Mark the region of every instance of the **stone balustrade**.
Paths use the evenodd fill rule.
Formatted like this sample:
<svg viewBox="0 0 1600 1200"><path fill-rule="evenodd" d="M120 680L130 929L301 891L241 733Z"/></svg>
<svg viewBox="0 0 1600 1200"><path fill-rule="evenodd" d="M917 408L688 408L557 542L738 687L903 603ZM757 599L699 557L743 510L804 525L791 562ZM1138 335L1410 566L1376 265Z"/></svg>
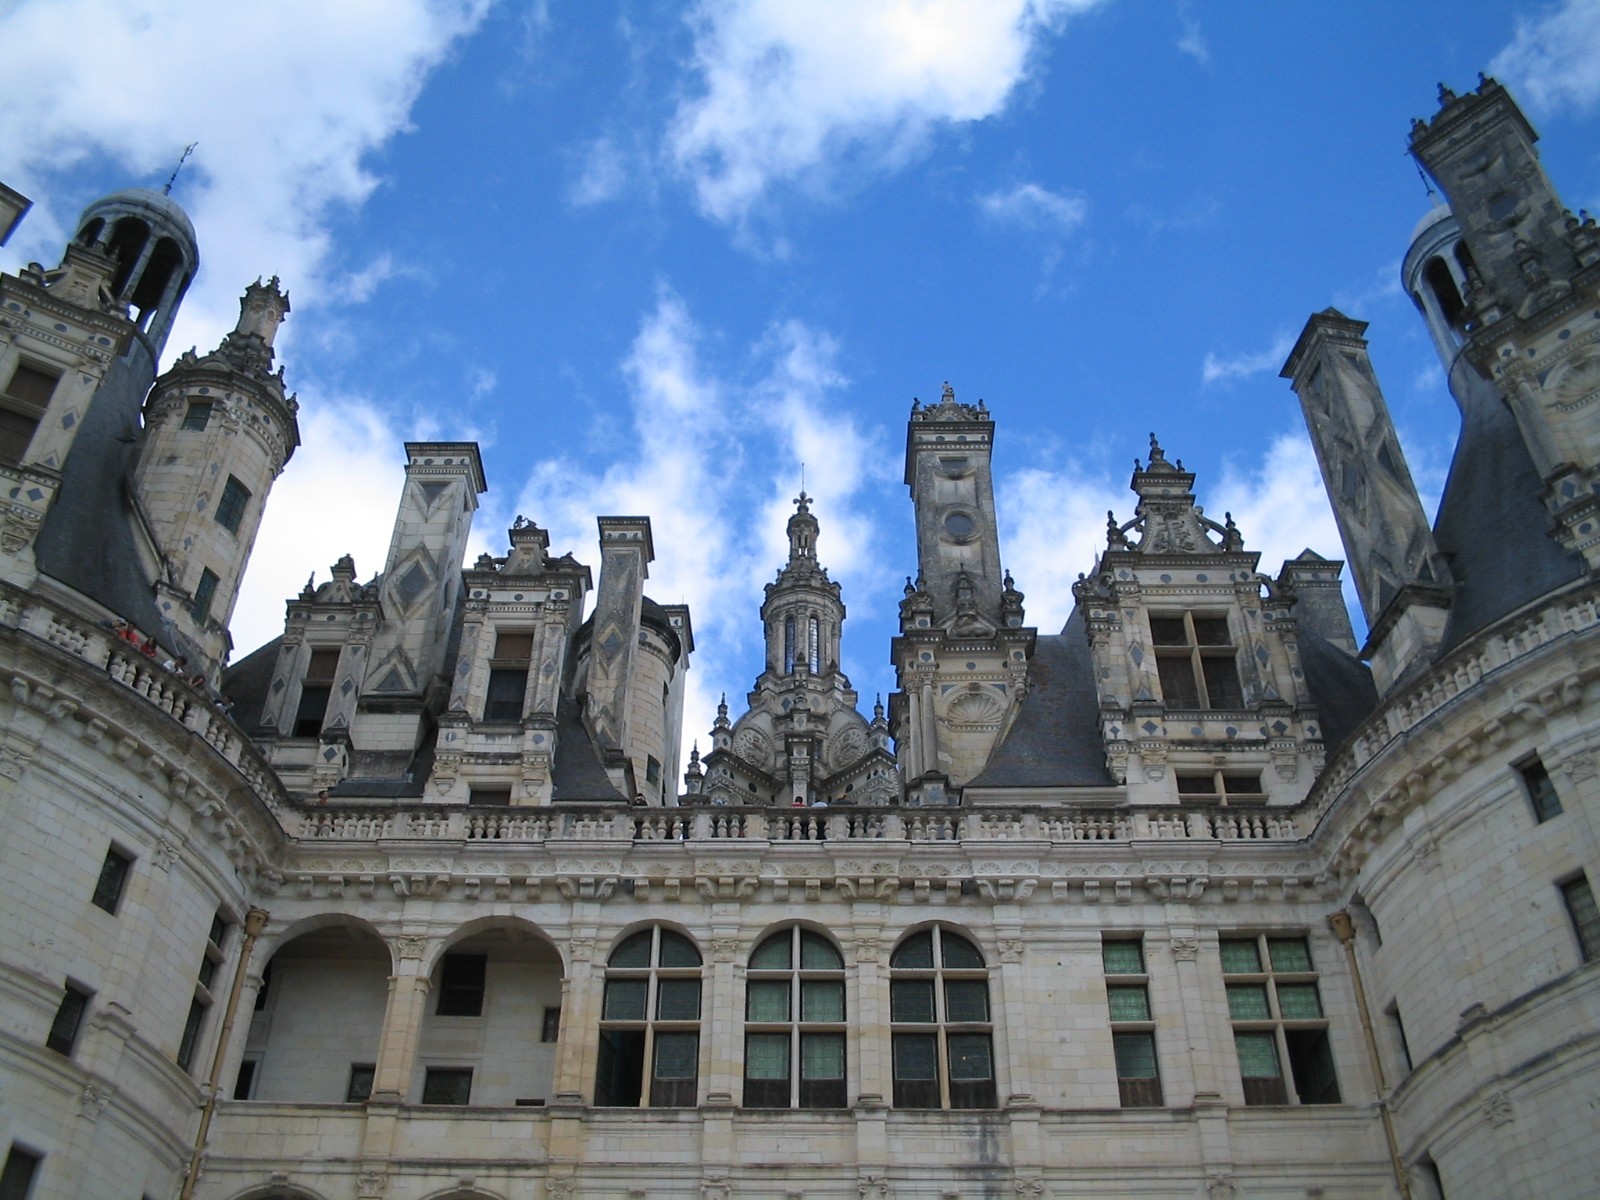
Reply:
<svg viewBox="0 0 1600 1200"><path fill-rule="evenodd" d="M1205 810L1067 809L1033 807L924 809L903 807L792 809L716 807L647 810L620 806L568 804L529 809L427 806L387 807L317 807L285 815L291 836L321 841L562 842L750 842L773 843L870 842L1037 842L1058 843L1172 840L1289 842L1302 837L1294 813L1214 808Z"/></svg>

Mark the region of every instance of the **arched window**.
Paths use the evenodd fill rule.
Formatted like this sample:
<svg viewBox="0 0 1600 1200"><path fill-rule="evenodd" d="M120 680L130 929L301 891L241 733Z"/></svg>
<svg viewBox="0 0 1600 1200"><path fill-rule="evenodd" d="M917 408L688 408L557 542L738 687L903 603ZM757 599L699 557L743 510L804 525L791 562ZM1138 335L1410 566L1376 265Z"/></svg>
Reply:
<svg viewBox="0 0 1600 1200"><path fill-rule="evenodd" d="M784 674L793 674L796 657L796 625L794 616L790 616L785 619L784 632Z"/></svg>
<svg viewBox="0 0 1600 1200"><path fill-rule="evenodd" d="M817 616L809 617L808 628L808 664L811 674L820 674L820 655L819 622Z"/></svg>
<svg viewBox="0 0 1600 1200"><path fill-rule="evenodd" d="M697 1102L697 1083L701 955L692 942L678 933L656 926L633 934L617 946L608 960L601 1018L595 1101L596 1106L693 1107Z"/></svg>
<svg viewBox="0 0 1600 1200"><path fill-rule="evenodd" d="M751 956L747 978L746 1007L744 1106L752 1108L846 1108L844 963L838 949L821 934L793 926L762 941Z"/></svg>
<svg viewBox="0 0 1600 1200"><path fill-rule="evenodd" d="M981 953L971 941L943 927L933 927L909 936L895 950L890 961L890 988L894 1090L894 1106L903 1108L995 1108L997 1103L987 971Z"/></svg>

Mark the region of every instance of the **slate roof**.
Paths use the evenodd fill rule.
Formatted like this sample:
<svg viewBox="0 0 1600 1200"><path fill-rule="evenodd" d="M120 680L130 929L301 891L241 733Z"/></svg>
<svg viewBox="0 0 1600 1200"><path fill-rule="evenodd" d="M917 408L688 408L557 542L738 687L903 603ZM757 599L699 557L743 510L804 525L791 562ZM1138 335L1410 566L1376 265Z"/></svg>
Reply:
<svg viewBox="0 0 1600 1200"><path fill-rule="evenodd" d="M627 798L611 783L582 721L578 703L564 695L557 704L557 750L552 768L552 801L589 801L609 803L627 803Z"/></svg>
<svg viewBox="0 0 1600 1200"><path fill-rule="evenodd" d="M139 415L145 397L155 377L153 357L143 335L136 335L127 354L113 363L84 414L63 470L60 489L34 544L39 571L67 585L125 619L146 634L154 634L168 650L176 648L155 604L153 582L146 575L136 547L132 501L133 475L143 441Z"/></svg>
<svg viewBox="0 0 1600 1200"><path fill-rule="evenodd" d="M1329 642L1313 629L1300 625L1297 631L1297 642L1308 689L1321 721L1321 731L1327 753L1331 754L1378 705L1378 697L1369 668L1359 660Z"/></svg>
<svg viewBox="0 0 1600 1200"><path fill-rule="evenodd" d="M251 733L259 731L272 679L273 672L283 640L281 636L271 640L232 664L223 672L219 692L233 701L232 715L240 727Z"/></svg>
<svg viewBox="0 0 1600 1200"><path fill-rule="evenodd" d="M1543 485L1513 415L1496 390L1458 356L1451 373L1451 388L1463 406L1463 423L1441 503L1435 529L1436 544L1449 561L1456 585L1452 608L1440 649L1441 654L1505 615L1583 574L1583 564L1549 536L1550 517L1542 499Z"/></svg>
<svg viewBox="0 0 1600 1200"><path fill-rule="evenodd" d="M1084 617L1076 607L1059 635L1039 635L1029 670L1030 690L1008 734L987 765L967 787L1115 787L1107 766L1099 728L1094 670Z"/></svg>

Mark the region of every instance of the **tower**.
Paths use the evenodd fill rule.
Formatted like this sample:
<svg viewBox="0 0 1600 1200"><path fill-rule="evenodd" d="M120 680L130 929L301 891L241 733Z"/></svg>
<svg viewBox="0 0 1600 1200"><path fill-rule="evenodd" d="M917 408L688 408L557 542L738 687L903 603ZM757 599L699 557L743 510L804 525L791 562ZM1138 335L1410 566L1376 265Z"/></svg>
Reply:
<svg viewBox="0 0 1600 1200"><path fill-rule="evenodd" d="M1481 76L1477 90L1461 96L1440 85L1440 110L1430 121L1413 123L1410 152L1442 186L1461 241L1451 256L1461 266L1461 313L1453 315L1450 295L1436 267L1431 292L1444 298L1441 315L1461 338L1463 357L1505 396L1545 490L1544 499L1560 543L1583 556L1591 570L1600 564L1600 407L1592 403L1600 390L1600 327L1592 315L1600 276L1600 233L1593 219L1567 211L1545 174L1534 146L1538 136L1504 87Z"/></svg>
<svg viewBox="0 0 1600 1200"><path fill-rule="evenodd" d="M264 284L259 279L245 290L237 323L215 351L201 357L188 350L156 383L144 405L145 444L135 475L135 489L155 546L157 606L185 647L198 652L208 674L226 658L230 645L227 626L270 489L299 442L296 398L286 394L282 370L273 371L275 335L290 306L275 276Z"/></svg>
<svg viewBox="0 0 1600 1200"><path fill-rule="evenodd" d="M702 781L698 774L687 781L690 791L704 794L718 804L767 803L800 806L838 801L882 803L897 797L886 725L879 715L870 726L857 710L858 696L839 666L845 609L839 585L819 562L817 547L820 525L803 490L787 523L788 560L766 587L760 614L764 626L765 666L748 697L749 709L735 721L729 722L725 703L720 706Z"/></svg>
<svg viewBox="0 0 1600 1200"><path fill-rule="evenodd" d="M1281 372L1296 390L1350 563L1370 632L1365 655L1371 657L1380 690L1386 690L1441 641L1451 600L1451 572L1439 552L1410 475L1362 336L1367 326L1331 308L1311 316Z"/></svg>
<svg viewBox="0 0 1600 1200"><path fill-rule="evenodd" d="M199 256L194 230L185 212L167 193L135 188L117 192L94 202L81 214L74 243L106 253L117 264L108 285L111 302L126 308L129 316L150 344L152 360L158 360L183 297L198 270Z"/></svg>
<svg viewBox="0 0 1600 1200"><path fill-rule="evenodd" d="M917 798L916 780L930 779L928 800L940 801L944 779L959 785L974 777L983 767L1020 704L1036 631L1023 627L1022 595L1002 573L990 465L995 427L985 406L959 403L947 382L939 404L926 408L914 403L908 426L905 476L915 510L918 574L901 605L901 633L891 648L900 690L891 699L890 721L898 743L902 773Z"/></svg>
<svg viewBox="0 0 1600 1200"><path fill-rule="evenodd" d="M406 755L414 753L448 692L449 682L443 676L450 631L462 585L461 567L478 497L488 488L476 443L408 443L404 485L380 586L382 618L371 644L352 729L357 743L375 754Z"/></svg>

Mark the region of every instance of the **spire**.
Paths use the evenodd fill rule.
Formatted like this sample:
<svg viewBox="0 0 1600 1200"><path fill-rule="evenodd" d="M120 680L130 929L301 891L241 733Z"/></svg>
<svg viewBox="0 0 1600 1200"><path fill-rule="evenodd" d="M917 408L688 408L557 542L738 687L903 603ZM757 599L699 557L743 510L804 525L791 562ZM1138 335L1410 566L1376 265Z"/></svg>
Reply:
<svg viewBox="0 0 1600 1200"><path fill-rule="evenodd" d="M796 512L788 519L787 532L789 542L789 562L793 563L800 560L816 561L816 540L820 526L810 510L810 498L803 489L795 500Z"/></svg>

